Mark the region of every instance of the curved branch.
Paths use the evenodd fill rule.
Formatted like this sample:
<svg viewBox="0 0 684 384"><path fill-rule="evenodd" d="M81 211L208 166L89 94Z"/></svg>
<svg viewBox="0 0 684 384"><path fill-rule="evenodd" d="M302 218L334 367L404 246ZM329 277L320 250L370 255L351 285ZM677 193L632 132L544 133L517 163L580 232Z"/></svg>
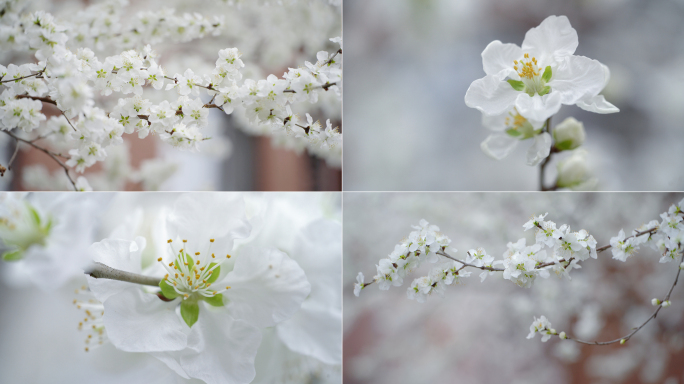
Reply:
<svg viewBox="0 0 684 384"><path fill-rule="evenodd" d="M663 303L669 300L672 292L677 283L682 269L679 267L674 281L667 294L652 315L643 323L637 327L631 332L625 336L614 340L606 341L602 342L596 341L586 341L566 336L566 339L574 341L578 343L590 345L607 345L617 343L623 343L627 341L635 334L658 315L659 311L663 308ZM680 263L684 262L684 252L681 259L680 258ZM678 248L681 248L681 244L680 244Z"/></svg>
<svg viewBox="0 0 684 384"><path fill-rule="evenodd" d="M63 157L62 155L52 152L44 148L37 145L31 141L23 139L15 135L9 131L1 131L13 138L18 142L22 142L27 144L41 151L49 156L59 165L63 168L67 177L71 183L75 191L79 190L78 189L74 181L71 177L69 173L69 168L61 161L56 157Z"/></svg>

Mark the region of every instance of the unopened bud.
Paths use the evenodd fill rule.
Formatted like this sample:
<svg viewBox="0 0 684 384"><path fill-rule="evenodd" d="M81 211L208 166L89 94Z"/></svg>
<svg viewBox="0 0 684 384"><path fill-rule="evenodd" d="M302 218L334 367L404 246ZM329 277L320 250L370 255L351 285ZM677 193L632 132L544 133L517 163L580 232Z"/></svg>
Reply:
<svg viewBox="0 0 684 384"><path fill-rule="evenodd" d="M667 300L663 302L662 305L663 308L669 307L671 304L672 303L668 300Z"/></svg>
<svg viewBox="0 0 684 384"><path fill-rule="evenodd" d="M563 188L591 189L592 185L593 187L597 179L592 178L587 162L587 152L581 149L573 152L571 156L558 163L558 171L557 186Z"/></svg>
<svg viewBox="0 0 684 384"><path fill-rule="evenodd" d="M624 345L626 343L626 339L621 339L620 342L621 345Z"/></svg>
<svg viewBox="0 0 684 384"><path fill-rule="evenodd" d="M661 304L661 301L659 299L655 298L651 300L651 302L653 306L657 306Z"/></svg>
<svg viewBox="0 0 684 384"><path fill-rule="evenodd" d="M567 336L565 332L563 330L559 335L560 339L564 339L563 340L567 339Z"/></svg>
<svg viewBox="0 0 684 384"><path fill-rule="evenodd" d="M585 133L583 124L572 117L568 117L554 128L553 133L556 148L560 150L571 150L577 148L582 145L585 140Z"/></svg>

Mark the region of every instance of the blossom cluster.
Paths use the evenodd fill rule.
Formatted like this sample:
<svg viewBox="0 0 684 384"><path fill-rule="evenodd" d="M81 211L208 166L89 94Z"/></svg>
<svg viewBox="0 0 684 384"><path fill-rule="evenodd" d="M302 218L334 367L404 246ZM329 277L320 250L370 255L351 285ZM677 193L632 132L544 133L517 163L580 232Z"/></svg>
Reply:
<svg viewBox="0 0 684 384"><path fill-rule="evenodd" d="M551 153L576 149L584 142L585 135L583 126L573 118L568 118L552 130L549 119L559 111L561 105L575 105L587 111L598 113L614 113L620 110L607 101L601 93L610 78L610 70L599 61L574 54L578 44L577 33L566 16L549 16L539 26L528 30L521 46L496 40L490 43L482 53L483 66L486 76L473 82L465 95L465 104L482 112L482 124L493 132L481 144L482 150L490 157L500 160L513 151L520 141L532 139L533 143L527 153L527 164L532 166L542 163ZM576 175L578 158L573 158L572 164L559 165L559 181L557 187L573 187L586 188L590 177ZM571 172L563 168L575 166L574 180L567 180ZM566 180L560 180L564 170Z"/></svg>
<svg viewBox="0 0 684 384"><path fill-rule="evenodd" d="M293 112L290 105L302 103L318 104L320 93L333 93L340 99L342 38L329 39L341 47L335 52L318 51L315 63L306 62L300 68L289 68L282 78L272 75L260 80L244 79L240 71L245 65L237 48L219 49L215 67L210 73L199 74L189 68L172 76L165 71L150 44L101 59L82 40L89 39L102 43L100 34L111 35L116 33L115 24L104 15L87 23L75 25L60 21L43 11L16 16L15 32L23 37L10 38L16 44L24 44L35 51L36 63L0 65L0 130L31 139L31 143L46 141L54 160L65 159L63 166L81 173L98 162L104 161L113 147L123 144L123 135L136 133L140 139L153 135L172 146L185 150L197 151L200 142L211 138L205 133L210 109L216 108L230 115L237 108L254 127L248 131L271 136L280 141L291 141L296 149L307 149L311 154L324 158L333 166L341 165L341 133L329 120L323 125L307 113L305 117ZM165 36L173 30L196 31L189 35L200 37L220 25L220 21L208 22L199 15L178 17L162 12L152 18L138 14L145 22L135 28L135 34L144 38L149 33ZM176 97L155 103L143 95L144 88L161 91L175 91ZM119 99L110 111L95 102L114 93L131 96ZM45 104L57 107L61 115L47 118L53 111L42 111ZM108 2L100 5L109 9L120 2ZM165 28L154 26L163 21ZM2 17L13 19L8 12ZM109 28L98 28L102 23Z"/></svg>

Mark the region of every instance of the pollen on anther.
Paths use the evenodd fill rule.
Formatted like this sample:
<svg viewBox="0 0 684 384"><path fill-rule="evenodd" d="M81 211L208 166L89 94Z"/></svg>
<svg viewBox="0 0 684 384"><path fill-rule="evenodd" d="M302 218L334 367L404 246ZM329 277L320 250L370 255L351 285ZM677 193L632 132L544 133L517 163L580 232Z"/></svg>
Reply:
<svg viewBox="0 0 684 384"><path fill-rule="evenodd" d="M200 252L196 252L195 255L198 256L200 255Z"/></svg>
<svg viewBox="0 0 684 384"><path fill-rule="evenodd" d="M167 240L167 243L172 243L172 239L168 239L170 240Z"/></svg>
<svg viewBox="0 0 684 384"><path fill-rule="evenodd" d="M226 286L226 289L231 289L231 286Z"/></svg>
<svg viewBox="0 0 684 384"><path fill-rule="evenodd" d="M175 278L178 278L178 273L175 273Z"/></svg>
<svg viewBox="0 0 684 384"><path fill-rule="evenodd" d="M187 298L189 297L189 294L184 294L184 297Z"/></svg>
<svg viewBox="0 0 684 384"><path fill-rule="evenodd" d="M170 267L174 266L172 261L170 264L169 262L169 267Z"/></svg>
<svg viewBox="0 0 684 384"><path fill-rule="evenodd" d="M183 240L182 239L183 243L187 243L187 240Z"/></svg>
<svg viewBox="0 0 684 384"><path fill-rule="evenodd" d="M226 258L231 258L231 255L227 254Z"/></svg>
<svg viewBox="0 0 684 384"><path fill-rule="evenodd" d="M199 265L200 263L199 259L198 261L197 259L196 264Z"/></svg>
<svg viewBox="0 0 684 384"><path fill-rule="evenodd" d="M210 239L210 241L212 244L215 240L216 239Z"/></svg>
<svg viewBox="0 0 684 384"><path fill-rule="evenodd" d="M212 258L215 258L215 254L212 253Z"/></svg>
<svg viewBox="0 0 684 384"><path fill-rule="evenodd" d="M162 260L161 256L160 258L159 256L158 261L161 262Z"/></svg>

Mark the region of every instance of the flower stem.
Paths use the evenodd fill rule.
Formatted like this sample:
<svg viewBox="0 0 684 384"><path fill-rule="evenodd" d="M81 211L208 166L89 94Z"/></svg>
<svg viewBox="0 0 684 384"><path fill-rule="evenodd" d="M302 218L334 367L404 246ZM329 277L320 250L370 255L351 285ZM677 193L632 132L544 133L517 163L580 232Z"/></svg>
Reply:
<svg viewBox="0 0 684 384"><path fill-rule="evenodd" d="M156 277L143 275L125 271L119 270L98 262L96 262L84 270L85 273L95 278L102 278L115 280L150 286L158 287L161 279Z"/></svg>

